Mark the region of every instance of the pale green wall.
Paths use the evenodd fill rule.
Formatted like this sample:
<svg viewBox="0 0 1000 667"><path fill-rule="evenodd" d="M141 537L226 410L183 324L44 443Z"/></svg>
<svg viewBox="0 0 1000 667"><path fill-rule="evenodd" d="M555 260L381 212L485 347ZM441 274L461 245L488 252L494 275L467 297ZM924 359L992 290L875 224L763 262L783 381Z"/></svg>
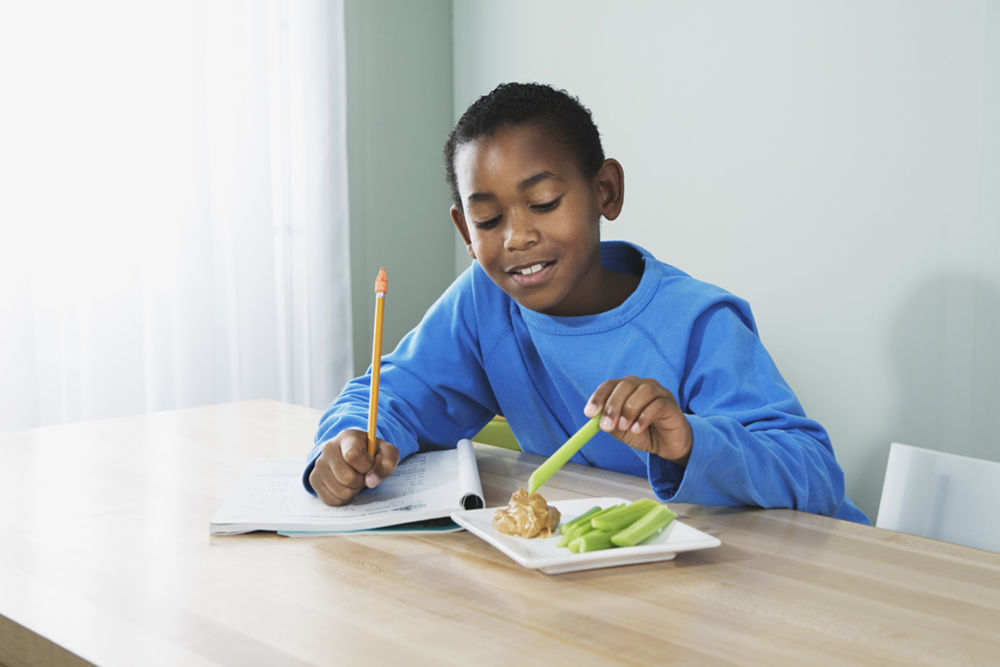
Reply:
<svg viewBox="0 0 1000 667"><path fill-rule="evenodd" d="M835 0L803 3L773 0L694 2L578 0L458 0L454 4L454 117L479 95L505 80L538 80L569 89L594 110L609 154L622 160L628 181L623 216L605 229L605 237L631 239L671 263L747 298L753 306L763 339L810 414L826 425L847 475L849 492L874 521L890 440L1000 461L1000 46L1000 3L987 1ZM456 271L469 263L463 249L456 248Z"/></svg>
<svg viewBox="0 0 1000 667"><path fill-rule="evenodd" d="M391 284L386 304L383 348L388 353L453 279L453 227L448 214L449 196L443 173L441 150L451 126L452 94L451 6L449 0L346 0L345 21L347 59L347 108L354 364L358 374L370 365L374 308L374 283L379 266L386 266Z"/></svg>

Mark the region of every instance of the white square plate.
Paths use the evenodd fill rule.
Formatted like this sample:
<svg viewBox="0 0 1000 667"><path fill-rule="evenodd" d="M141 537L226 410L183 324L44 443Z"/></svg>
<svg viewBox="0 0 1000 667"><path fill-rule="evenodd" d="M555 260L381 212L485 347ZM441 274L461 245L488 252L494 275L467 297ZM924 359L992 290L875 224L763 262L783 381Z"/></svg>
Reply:
<svg viewBox="0 0 1000 667"><path fill-rule="evenodd" d="M632 547L613 548L583 553L574 553L565 548L557 547L558 537L528 539L501 534L492 528L493 516L498 507L477 510L453 512L451 516L454 521L525 567L539 570L546 574L554 574L605 567L669 560L680 552L720 546L721 541L676 519L661 533L645 543ZM606 507L629 501L619 498L604 497L554 501L549 504L560 510L562 522L570 521L594 506Z"/></svg>

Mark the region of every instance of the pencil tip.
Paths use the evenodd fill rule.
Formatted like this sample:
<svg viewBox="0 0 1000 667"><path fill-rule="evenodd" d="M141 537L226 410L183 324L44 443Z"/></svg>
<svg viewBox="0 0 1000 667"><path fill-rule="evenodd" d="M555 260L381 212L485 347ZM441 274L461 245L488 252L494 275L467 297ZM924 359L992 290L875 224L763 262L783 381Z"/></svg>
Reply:
<svg viewBox="0 0 1000 667"><path fill-rule="evenodd" d="M388 281L386 269L384 267L380 267L375 283L375 293L381 293L383 294L387 293L388 287Z"/></svg>

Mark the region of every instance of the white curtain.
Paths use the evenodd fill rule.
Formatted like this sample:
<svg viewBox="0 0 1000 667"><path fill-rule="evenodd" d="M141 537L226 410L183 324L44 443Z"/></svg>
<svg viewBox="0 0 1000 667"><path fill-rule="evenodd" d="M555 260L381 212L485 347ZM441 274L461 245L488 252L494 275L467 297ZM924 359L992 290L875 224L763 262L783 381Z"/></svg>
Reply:
<svg viewBox="0 0 1000 667"><path fill-rule="evenodd" d="M152 1L6 2L0 10L0 226L0 430L237 400L269 398L316 407L326 406L347 379L351 362L342 1Z"/></svg>

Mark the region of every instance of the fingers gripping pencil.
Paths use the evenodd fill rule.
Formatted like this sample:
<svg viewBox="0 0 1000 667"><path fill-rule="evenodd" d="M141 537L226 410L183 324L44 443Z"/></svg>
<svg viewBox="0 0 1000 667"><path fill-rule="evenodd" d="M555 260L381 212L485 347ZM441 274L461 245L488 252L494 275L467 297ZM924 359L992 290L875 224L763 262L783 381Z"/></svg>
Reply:
<svg viewBox="0 0 1000 667"><path fill-rule="evenodd" d="M388 288L388 280L385 268L381 266L375 282L376 305L373 340L372 365L368 422L368 452L370 456L374 457L376 449L376 434L378 402L381 356L381 348L385 298Z"/></svg>

